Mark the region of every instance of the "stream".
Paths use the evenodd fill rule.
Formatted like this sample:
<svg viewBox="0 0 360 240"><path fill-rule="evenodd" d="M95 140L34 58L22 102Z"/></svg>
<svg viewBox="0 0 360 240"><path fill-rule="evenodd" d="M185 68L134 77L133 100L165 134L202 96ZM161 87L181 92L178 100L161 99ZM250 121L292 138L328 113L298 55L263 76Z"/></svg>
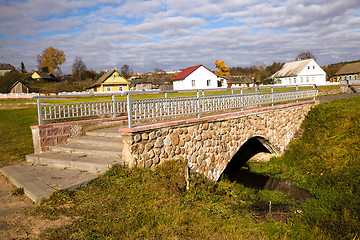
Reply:
<svg viewBox="0 0 360 240"><path fill-rule="evenodd" d="M247 187L256 189L277 191L285 193L288 197L294 200L298 201L302 201L308 199L315 199L307 190L299 188L293 184L292 180L288 179L273 178L266 175L261 174L252 172L247 168L241 168L235 172L235 173L228 177L230 181L239 183Z"/></svg>

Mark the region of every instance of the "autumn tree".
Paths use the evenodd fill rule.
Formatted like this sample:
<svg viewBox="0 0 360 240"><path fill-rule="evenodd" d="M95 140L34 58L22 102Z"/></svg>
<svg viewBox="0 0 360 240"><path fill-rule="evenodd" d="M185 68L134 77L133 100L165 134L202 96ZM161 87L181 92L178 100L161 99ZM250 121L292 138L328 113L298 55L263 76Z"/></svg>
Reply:
<svg viewBox="0 0 360 240"><path fill-rule="evenodd" d="M125 78L128 79L133 73L132 67L131 69L130 66L126 64L125 64L121 67L120 71L121 75Z"/></svg>
<svg viewBox="0 0 360 240"><path fill-rule="evenodd" d="M84 79L82 73L86 71L87 69L87 68L81 57L76 57L74 60L72 67L72 75L75 77L82 79Z"/></svg>
<svg viewBox="0 0 360 240"><path fill-rule="evenodd" d="M312 58L313 59L316 61L316 57L309 51L305 51L307 52L303 52L299 53L295 59L296 61L310 59Z"/></svg>
<svg viewBox="0 0 360 240"><path fill-rule="evenodd" d="M220 76L228 76L230 71L230 68L226 66L225 65L224 61L221 61L215 60L215 64L216 68L220 69L216 71L216 74Z"/></svg>
<svg viewBox="0 0 360 240"><path fill-rule="evenodd" d="M53 74L54 74L56 70L60 70L60 65L62 65L66 60L64 52L55 48L50 46L42 52L42 54L37 56L38 69L41 70L48 68L48 73Z"/></svg>

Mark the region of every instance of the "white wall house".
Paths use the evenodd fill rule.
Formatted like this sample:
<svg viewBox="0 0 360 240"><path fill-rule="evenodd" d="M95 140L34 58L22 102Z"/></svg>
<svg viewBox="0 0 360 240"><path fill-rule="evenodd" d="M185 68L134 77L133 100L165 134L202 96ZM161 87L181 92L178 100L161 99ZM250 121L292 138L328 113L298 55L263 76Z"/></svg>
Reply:
<svg viewBox="0 0 360 240"><path fill-rule="evenodd" d="M202 65L197 65L185 69L180 73L172 79L173 83L173 89L176 90L200 89L208 89L223 88L227 88L227 83L225 78L218 76L211 71L207 68Z"/></svg>
<svg viewBox="0 0 360 240"><path fill-rule="evenodd" d="M304 85L308 84L325 85L326 83L326 74L324 70L317 64L315 60L311 59L304 60L285 63L283 67L273 75L271 77L275 79L275 85Z"/></svg>

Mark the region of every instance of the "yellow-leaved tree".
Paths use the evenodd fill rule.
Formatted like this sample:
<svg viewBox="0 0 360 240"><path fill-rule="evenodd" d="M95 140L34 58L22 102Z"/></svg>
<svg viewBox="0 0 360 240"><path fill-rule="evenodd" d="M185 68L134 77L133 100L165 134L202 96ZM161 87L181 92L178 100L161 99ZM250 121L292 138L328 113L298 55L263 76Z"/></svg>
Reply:
<svg viewBox="0 0 360 240"><path fill-rule="evenodd" d="M230 68L226 66L225 65L225 64L223 60L221 61L215 60L215 64L216 68L220 69L218 70L216 70L216 74L220 76L228 76L230 71Z"/></svg>
<svg viewBox="0 0 360 240"><path fill-rule="evenodd" d="M44 69L47 69L49 74L54 74L54 72L60 68L59 66L63 64L66 60L64 52L55 48L51 46L50 46L42 52L42 54L37 56L38 68L40 70L44 71Z"/></svg>

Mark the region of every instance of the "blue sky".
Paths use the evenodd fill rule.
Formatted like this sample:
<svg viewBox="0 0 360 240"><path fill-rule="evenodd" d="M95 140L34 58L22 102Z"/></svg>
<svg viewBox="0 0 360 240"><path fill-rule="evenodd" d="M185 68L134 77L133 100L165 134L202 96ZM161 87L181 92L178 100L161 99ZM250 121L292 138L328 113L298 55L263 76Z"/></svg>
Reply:
<svg viewBox="0 0 360 240"><path fill-rule="evenodd" d="M135 72L147 72L159 68L165 70L174 70L202 63L210 69L215 69L215 59L224 60L227 66L249 66L255 64L270 64L274 62L284 62L293 60L301 51L311 51L316 57L320 65L360 59L360 0L335 1L331 0L223 0L151 0L147 1L131 0L18 0L0 0L0 63L9 63L18 68L23 60L28 71L36 68L36 56L49 46L63 50L66 55L66 63L61 66L63 73L70 73L74 57L81 56L88 68L97 71L111 69L115 66L120 67L124 64L130 65Z"/></svg>

